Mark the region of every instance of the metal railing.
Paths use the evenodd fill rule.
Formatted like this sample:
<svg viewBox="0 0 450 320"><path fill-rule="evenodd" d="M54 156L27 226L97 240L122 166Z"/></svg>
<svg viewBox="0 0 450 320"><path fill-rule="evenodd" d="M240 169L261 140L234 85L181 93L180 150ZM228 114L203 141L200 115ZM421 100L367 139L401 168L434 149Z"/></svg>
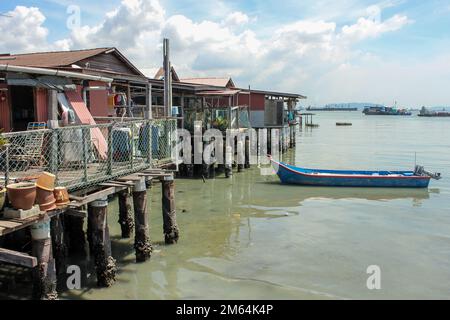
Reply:
<svg viewBox="0 0 450 320"><path fill-rule="evenodd" d="M121 122L114 122L92 125L81 125L58 128L1 134L8 143L0 147L0 184L6 184L21 181L30 181L35 179L44 171L56 174L57 186L64 186L71 190L86 188L105 181L137 172L175 161L177 132L176 120L170 119L157 119L155 120L141 120Z"/></svg>

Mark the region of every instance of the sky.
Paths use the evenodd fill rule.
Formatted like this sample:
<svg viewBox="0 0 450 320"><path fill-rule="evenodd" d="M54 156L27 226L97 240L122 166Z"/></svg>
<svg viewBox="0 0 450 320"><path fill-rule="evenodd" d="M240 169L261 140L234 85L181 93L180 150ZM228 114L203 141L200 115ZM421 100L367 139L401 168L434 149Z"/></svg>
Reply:
<svg viewBox="0 0 450 320"><path fill-rule="evenodd" d="M450 106L450 0L285 0L249 1L193 0L112 0L108 1L76 0L5 1L0 0L0 53L16 53L80 49L115 46L147 75L151 77L162 64L162 38L170 38L172 63L181 78L214 76L218 77L231 76L238 86L303 94L309 97L303 104L319 106L328 103L351 102L369 102L391 105L396 101L402 107L439 106Z"/></svg>

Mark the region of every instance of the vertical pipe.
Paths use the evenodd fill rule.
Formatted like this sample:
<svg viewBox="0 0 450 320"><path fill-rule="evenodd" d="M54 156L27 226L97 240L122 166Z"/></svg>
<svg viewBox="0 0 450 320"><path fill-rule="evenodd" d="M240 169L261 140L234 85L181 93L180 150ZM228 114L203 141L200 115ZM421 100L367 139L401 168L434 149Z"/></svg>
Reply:
<svg viewBox="0 0 450 320"><path fill-rule="evenodd" d="M122 238L126 239L130 238L134 227L134 224L132 212L132 198L130 192L127 190L118 193L119 211L119 223L121 227L121 232Z"/></svg>
<svg viewBox="0 0 450 320"><path fill-rule="evenodd" d="M8 145L6 145L6 148L5 153L6 151L5 159L6 163L5 164L5 185L6 187L9 183L10 165L10 146Z"/></svg>
<svg viewBox="0 0 450 320"><path fill-rule="evenodd" d="M83 171L84 181L87 182L88 180L88 172L87 168L88 162L87 160L88 156L87 142L87 138L89 131L88 132L89 129L83 127L81 130L82 132L82 140L83 156L82 154L83 162Z"/></svg>
<svg viewBox="0 0 450 320"><path fill-rule="evenodd" d="M108 127L108 151L107 162L108 160L107 167L107 175L110 176L112 175L112 171L113 155L113 129L114 123L110 123Z"/></svg>
<svg viewBox="0 0 450 320"><path fill-rule="evenodd" d="M95 201L90 204L91 210L89 215L91 231L92 244L95 266L97 277L97 285L100 287L109 287L114 284L117 270L115 259L111 255L111 244L107 219L107 210L108 202L107 197L100 200Z"/></svg>
<svg viewBox="0 0 450 320"><path fill-rule="evenodd" d="M151 258L152 248L150 241L149 232L149 227L147 209L147 191L146 187L145 178L141 178L140 180L136 182L133 191L134 216L135 218L135 243L134 245L136 257L136 262L144 262Z"/></svg>
<svg viewBox="0 0 450 320"><path fill-rule="evenodd" d="M176 220L175 195L175 188L173 175L168 177L164 177L162 181L162 199L163 229L165 237L165 244L174 244L178 242L179 236L179 231L178 226Z"/></svg>

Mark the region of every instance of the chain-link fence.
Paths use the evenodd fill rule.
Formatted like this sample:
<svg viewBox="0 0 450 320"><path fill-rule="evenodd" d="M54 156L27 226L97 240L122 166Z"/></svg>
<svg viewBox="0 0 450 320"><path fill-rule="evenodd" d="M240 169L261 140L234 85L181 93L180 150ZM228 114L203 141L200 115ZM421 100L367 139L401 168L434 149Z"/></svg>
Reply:
<svg viewBox="0 0 450 320"><path fill-rule="evenodd" d="M136 120L124 122L115 122L92 125L81 125L52 129L48 129L2 134L4 144L0 148L0 184L35 180L44 171L50 172L56 175L58 185L66 187L70 190L85 188L105 181L175 161L175 151L177 132L176 120L167 119L157 120Z"/></svg>

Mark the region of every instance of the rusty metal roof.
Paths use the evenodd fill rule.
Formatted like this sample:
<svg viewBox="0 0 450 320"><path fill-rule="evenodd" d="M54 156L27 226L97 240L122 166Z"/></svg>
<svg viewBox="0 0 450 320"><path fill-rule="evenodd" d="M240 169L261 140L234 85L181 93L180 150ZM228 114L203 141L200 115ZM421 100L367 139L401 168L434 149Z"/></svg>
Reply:
<svg viewBox="0 0 450 320"><path fill-rule="evenodd" d="M213 91L204 91L196 93L196 95L203 96L232 96L238 94L249 94L248 92L244 92L240 90L215 90Z"/></svg>
<svg viewBox="0 0 450 320"><path fill-rule="evenodd" d="M185 83L196 84L207 85L212 86L223 87L234 88L235 86L234 82L233 81L230 77L220 78L216 78L213 77L209 78L189 78L181 79L180 81Z"/></svg>
<svg viewBox="0 0 450 320"><path fill-rule="evenodd" d="M76 63L103 53L108 54L113 53L125 64L136 73L137 76L144 77L141 71L130 62L120 51L113 47L107 47L103 48L99 48L80 50L65 51L43 52L20 54L14 54L1 57L1 61L6 64L18 66L49 68L70 68L76 70L76 69L83 70L88 70L82 66L73 67Z"/></svg>
<svg viewBox="0 0 450 320"><path fill-rule="evenodd" d="M11 55L4 61L11 65L24 66L40 67L49 68L56 67L69 66L77 62L96 55L105 52L113 48L97 48L95 49L69 51L47 52L43 52Z"/></svg>

